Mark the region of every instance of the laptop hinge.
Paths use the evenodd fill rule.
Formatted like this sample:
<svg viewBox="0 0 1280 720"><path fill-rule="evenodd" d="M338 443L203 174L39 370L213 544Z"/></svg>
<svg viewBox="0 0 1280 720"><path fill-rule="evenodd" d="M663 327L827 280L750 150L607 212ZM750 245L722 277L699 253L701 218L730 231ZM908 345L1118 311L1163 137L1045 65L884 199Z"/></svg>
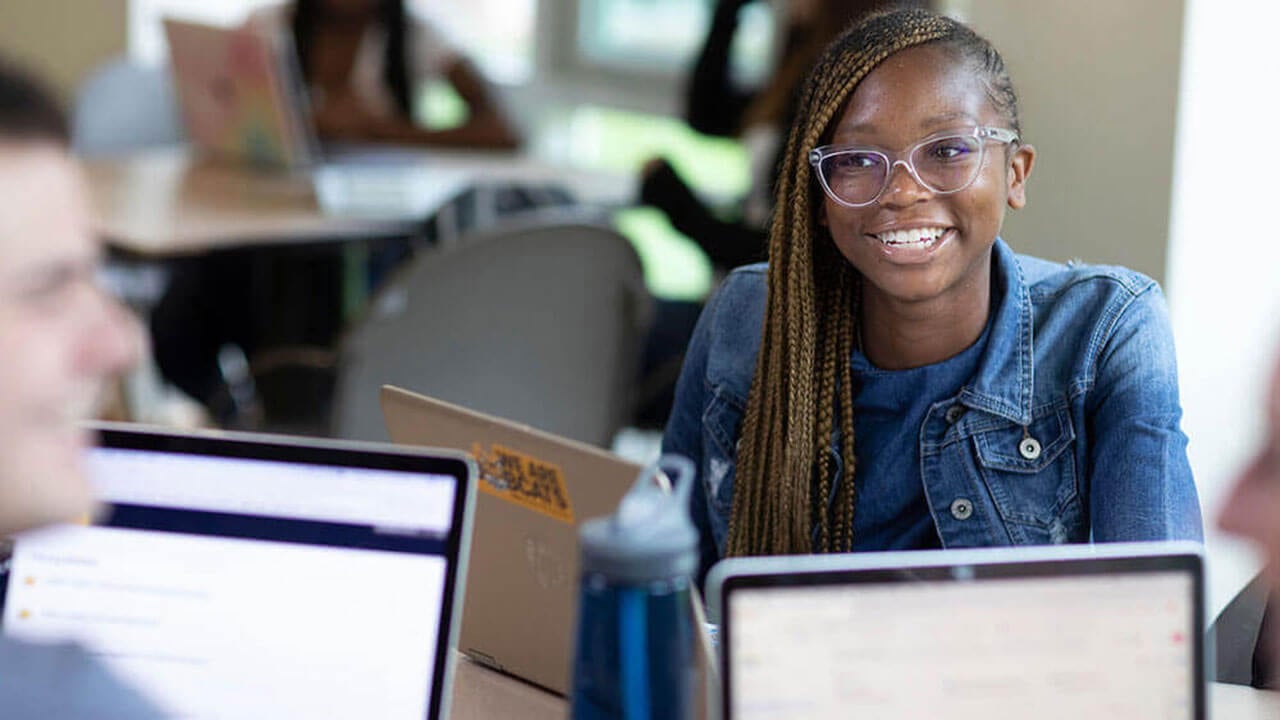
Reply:
<svg viewBox="0 0 1280 720"><path fill-rule="evenodd" d="M470 660L493 670L506 673L505 669L493 656L475 649L468 649L463 652Z"/></svg>

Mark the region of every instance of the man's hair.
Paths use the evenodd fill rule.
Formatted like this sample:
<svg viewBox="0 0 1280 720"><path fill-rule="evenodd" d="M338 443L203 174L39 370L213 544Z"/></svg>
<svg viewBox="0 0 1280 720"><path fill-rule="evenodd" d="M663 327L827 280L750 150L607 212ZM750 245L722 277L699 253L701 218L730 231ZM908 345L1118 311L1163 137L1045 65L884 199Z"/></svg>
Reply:
<svg viewBox="0 0 1280 720"><path fill-rule="evenodd" d="M0 56L0 142L11 141L45 141L65 145L69 143L69 133L66 117L60 105L51 92L30 74L6 58Z"/></svg>
<svg viewBox="0 0 1280 720"><path fill-rule="evenodd" d="M823 195L807 163L808 152L826 141L858 84L885 59L908 48L929 45L944 49L985 84L989 100L1013 131L1019 131L1017 97L1000 55L990 43L959 22L924 10L910 9L871 15L838 37L819 58L804 87L780 167L769 244L768 288L763 335L742 424L726 551L729 556L851 551L853 544L855 478L852 352L857 326L860 275L841 254L817 218ZM835 430L840 434L839 460L830 449ZM838 464L844 472L828 508Z"/></svg>

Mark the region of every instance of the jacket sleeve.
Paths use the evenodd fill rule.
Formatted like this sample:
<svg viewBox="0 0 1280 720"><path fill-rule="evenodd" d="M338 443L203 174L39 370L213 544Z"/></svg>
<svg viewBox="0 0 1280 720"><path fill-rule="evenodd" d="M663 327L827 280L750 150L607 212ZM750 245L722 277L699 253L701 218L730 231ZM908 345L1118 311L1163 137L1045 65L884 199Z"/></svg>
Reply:
<svg viewBox="0 0 1280 720"><path fill-rule="evenodd" d="M1086 404L1089 450L1089 508L1094 542L1185 539L1201 541L1204 535L1197 493L1186 453L1187 439L1180 427L1181 412L1173 338L1165 300L1154 281L1145 289L1135 293L1094 341L1098 346L1095 381Z"/></svg>
<svg viewBox="0 0 1280 720"><path fill-rule="evenodd" d="M664 432L662 447L663 452L683 455L693 462L697 472L701 474L705 469L702 419L708 399L706 372L710 342L709 332L719 294L715 294L702 312L687 349L682 369L675 389L673 407ZM703 477L696 477L691 494L690 505L691 516L700 536L699 586L703 585L707 571L719 558L710 525L710 513Z"/></svg>

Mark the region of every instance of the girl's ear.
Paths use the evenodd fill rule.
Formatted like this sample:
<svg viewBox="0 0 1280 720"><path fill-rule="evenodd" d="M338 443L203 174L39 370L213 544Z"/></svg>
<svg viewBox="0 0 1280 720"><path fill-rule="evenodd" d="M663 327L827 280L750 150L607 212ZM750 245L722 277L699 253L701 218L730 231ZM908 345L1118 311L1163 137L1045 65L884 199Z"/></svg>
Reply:
<svg viewBox="0 0 1280 720"><path fill-rule="evenodd" d="M1007 176L1008 177L1007 200L1008 206L1013 209L1020 209L1026 205L1026 182L1033 168L1036 154L1035 148L1028 144L1020 144L1013 154Z"/></svg>

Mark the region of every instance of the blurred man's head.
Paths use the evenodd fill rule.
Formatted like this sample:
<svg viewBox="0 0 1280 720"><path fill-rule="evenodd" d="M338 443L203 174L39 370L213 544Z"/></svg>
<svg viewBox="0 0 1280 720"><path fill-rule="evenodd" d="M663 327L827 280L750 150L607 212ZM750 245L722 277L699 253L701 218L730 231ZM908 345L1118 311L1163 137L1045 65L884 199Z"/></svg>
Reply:
<svg viewBox="0 0 1280 720"><path fill-rule="evenodd" d="M80 172L68 152L66 122L56 102L31 79L0 59L0 535L55 521L75 518L92 508L81 452L89 439L78 424L91 414L105 381L129 366L135 360L140 342L134 321L94 281L101 249L90 225L88 201Z"/></svg>

